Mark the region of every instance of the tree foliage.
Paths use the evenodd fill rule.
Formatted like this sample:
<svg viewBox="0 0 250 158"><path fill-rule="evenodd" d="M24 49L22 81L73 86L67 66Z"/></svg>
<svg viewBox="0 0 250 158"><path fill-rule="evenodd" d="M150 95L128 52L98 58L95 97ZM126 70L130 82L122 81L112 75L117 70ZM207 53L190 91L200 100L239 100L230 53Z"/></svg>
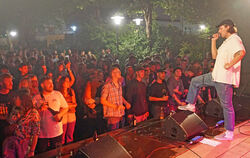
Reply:
<svg viewBox="0 0 250 158"><path fill-rule="evenodd" d="M25 41L31 40L32 42L35 33L41 31L45 25L51 25L63 29L73 24L77 24L79 29L74 38L78 48L94 49L98 52L102 47L110 48L121 56L133 53L140 57L150 55L156 53L162 53L167 46L175 55L182 54L186 51L193 52L197 58L201 58L202 53L209 50L207 36L216 30L211 26L207 32L194 35L185 34L182 30L172 26L163 27L159 25L157 20L159 16L163 11L167 20L171 21L177 21L181 23L186 22L197 24L202 23L213 26L224 17L228 16L229 11L243 6L239 3L232 0L228 0L235 5L228 5L225 7L226 0L219 1L217 0L157 0L71 0L8 0L0 0L0 17L2 30L12 29L16 27ZM117 13L122 13L128 19L122 27L117 28L111 24L110 17ZM130 22L136 17L143 17L144 23L139 28ZM119 51L116 51L116 32L118 33ZM200 53L201 55L196 55Z"/></svg>

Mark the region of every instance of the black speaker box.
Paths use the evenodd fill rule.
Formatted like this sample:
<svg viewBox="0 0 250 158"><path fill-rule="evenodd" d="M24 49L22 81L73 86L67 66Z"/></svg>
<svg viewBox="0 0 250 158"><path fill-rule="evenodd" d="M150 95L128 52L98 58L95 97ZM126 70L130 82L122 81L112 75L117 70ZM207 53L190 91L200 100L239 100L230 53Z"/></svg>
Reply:
<svg viewBox="0 0 250 158"><path fill-rule="evenodd" d="M166 118L165 123L166 136L170 138L178 140L183 141L190 139L191 137L196 135L208 129L207 125L204 122L198 115L192 112L188 111L180 111Z"/></svg>
<svg viewBox="0 0 250 158"><path fill-rule="evenodd" d="M248 96L233 96L233 103L235 114L236 121L237 120L245 120L250 118L250 97ZM213 99L207 103L205 113L206 115L222 119L224 118L223 113L223 109L221 106L219 99Z"/></svg>
<svg viewBox="0 0 250 158"><path fill-rule="evenodd" d="M222 119L224 117L223 114L223 110L220 103L219 99L214 99L210 101L206 104L205 114L208 116L210 116Z"/></svg>
<svg viewBox="0 0 250 158"><path fill-rule="evenodd" d="M127 152L125 148L112 137L108 135L106 136L99 139L99 140L89 144L79 149L78 154L77 152L76 158L132 158L132 156Z"/></svg>

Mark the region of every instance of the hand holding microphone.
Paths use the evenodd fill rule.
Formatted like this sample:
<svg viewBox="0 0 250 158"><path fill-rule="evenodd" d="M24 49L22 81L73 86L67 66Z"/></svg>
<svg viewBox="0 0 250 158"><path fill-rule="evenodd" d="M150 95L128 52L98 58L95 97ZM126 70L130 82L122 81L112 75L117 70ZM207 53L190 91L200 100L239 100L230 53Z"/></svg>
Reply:
<svg viewBox="0 0 250 158"><path fill-rule="evenodd" d="M216 41L220 36L219 33L216 33L212 35L211 39L212 41Z"/></svg>

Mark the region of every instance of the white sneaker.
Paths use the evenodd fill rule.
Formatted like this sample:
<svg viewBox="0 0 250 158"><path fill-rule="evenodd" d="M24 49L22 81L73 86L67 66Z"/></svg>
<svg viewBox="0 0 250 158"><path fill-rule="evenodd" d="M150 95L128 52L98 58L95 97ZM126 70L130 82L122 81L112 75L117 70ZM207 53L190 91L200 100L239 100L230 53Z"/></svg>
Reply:
<svg viewBox="0 0 250 158"><path fill-rule="evenodd" d="M214 137L215 139L220 140L232 140L234 135L233 131L229 131L227 130L226 132Z"/></svg>
<svg viewBox="0 0 250 158"><path fill-rule="evenodd" d="M196 107L195 109L195 104L189 104L191 103L187 104L186 106L178 106L178 109L181 110L188 110L192 112L195 112Z"/></svg>

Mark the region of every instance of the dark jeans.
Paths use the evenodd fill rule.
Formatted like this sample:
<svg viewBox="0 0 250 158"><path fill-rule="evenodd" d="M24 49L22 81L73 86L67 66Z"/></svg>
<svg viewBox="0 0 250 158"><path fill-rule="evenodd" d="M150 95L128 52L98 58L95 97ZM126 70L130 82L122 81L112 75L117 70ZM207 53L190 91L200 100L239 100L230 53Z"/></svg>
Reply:
<svg viewBox="0 0 250 158"><path fill-rule="evenodd" d="M111 124L107 123L107 129L108 131L112 131L120 128L123 128L125 124L125 120L124 115L119 122Z"/></svg>
<svg viewBox="0 0 250 158"><path fill-rule="evenodd" d="M233 86L229 84L221 83L213 81L212 77L212 73L208 73L203 75L195 77L191 80L191 85L190 83L189 91L187 97L186 102L193 104L195 104L197 99L198 93L200 88L204 86L207 87L207 86L211 86L215 87L218 95L219 96L221 105L223 109L224 119L225 123L224 125L226 130L234 131L235 121L235 117L234 108L232 103L233 87Z"/></svg>
<svg viewBox="0 0 250 158"><path fill-rule="evenodd" d="M37 153L40 153L45 152L49 150L54 149L59 145L62 143L62 135L52 138L39 138L38 141L36 149Z"/></svg>

